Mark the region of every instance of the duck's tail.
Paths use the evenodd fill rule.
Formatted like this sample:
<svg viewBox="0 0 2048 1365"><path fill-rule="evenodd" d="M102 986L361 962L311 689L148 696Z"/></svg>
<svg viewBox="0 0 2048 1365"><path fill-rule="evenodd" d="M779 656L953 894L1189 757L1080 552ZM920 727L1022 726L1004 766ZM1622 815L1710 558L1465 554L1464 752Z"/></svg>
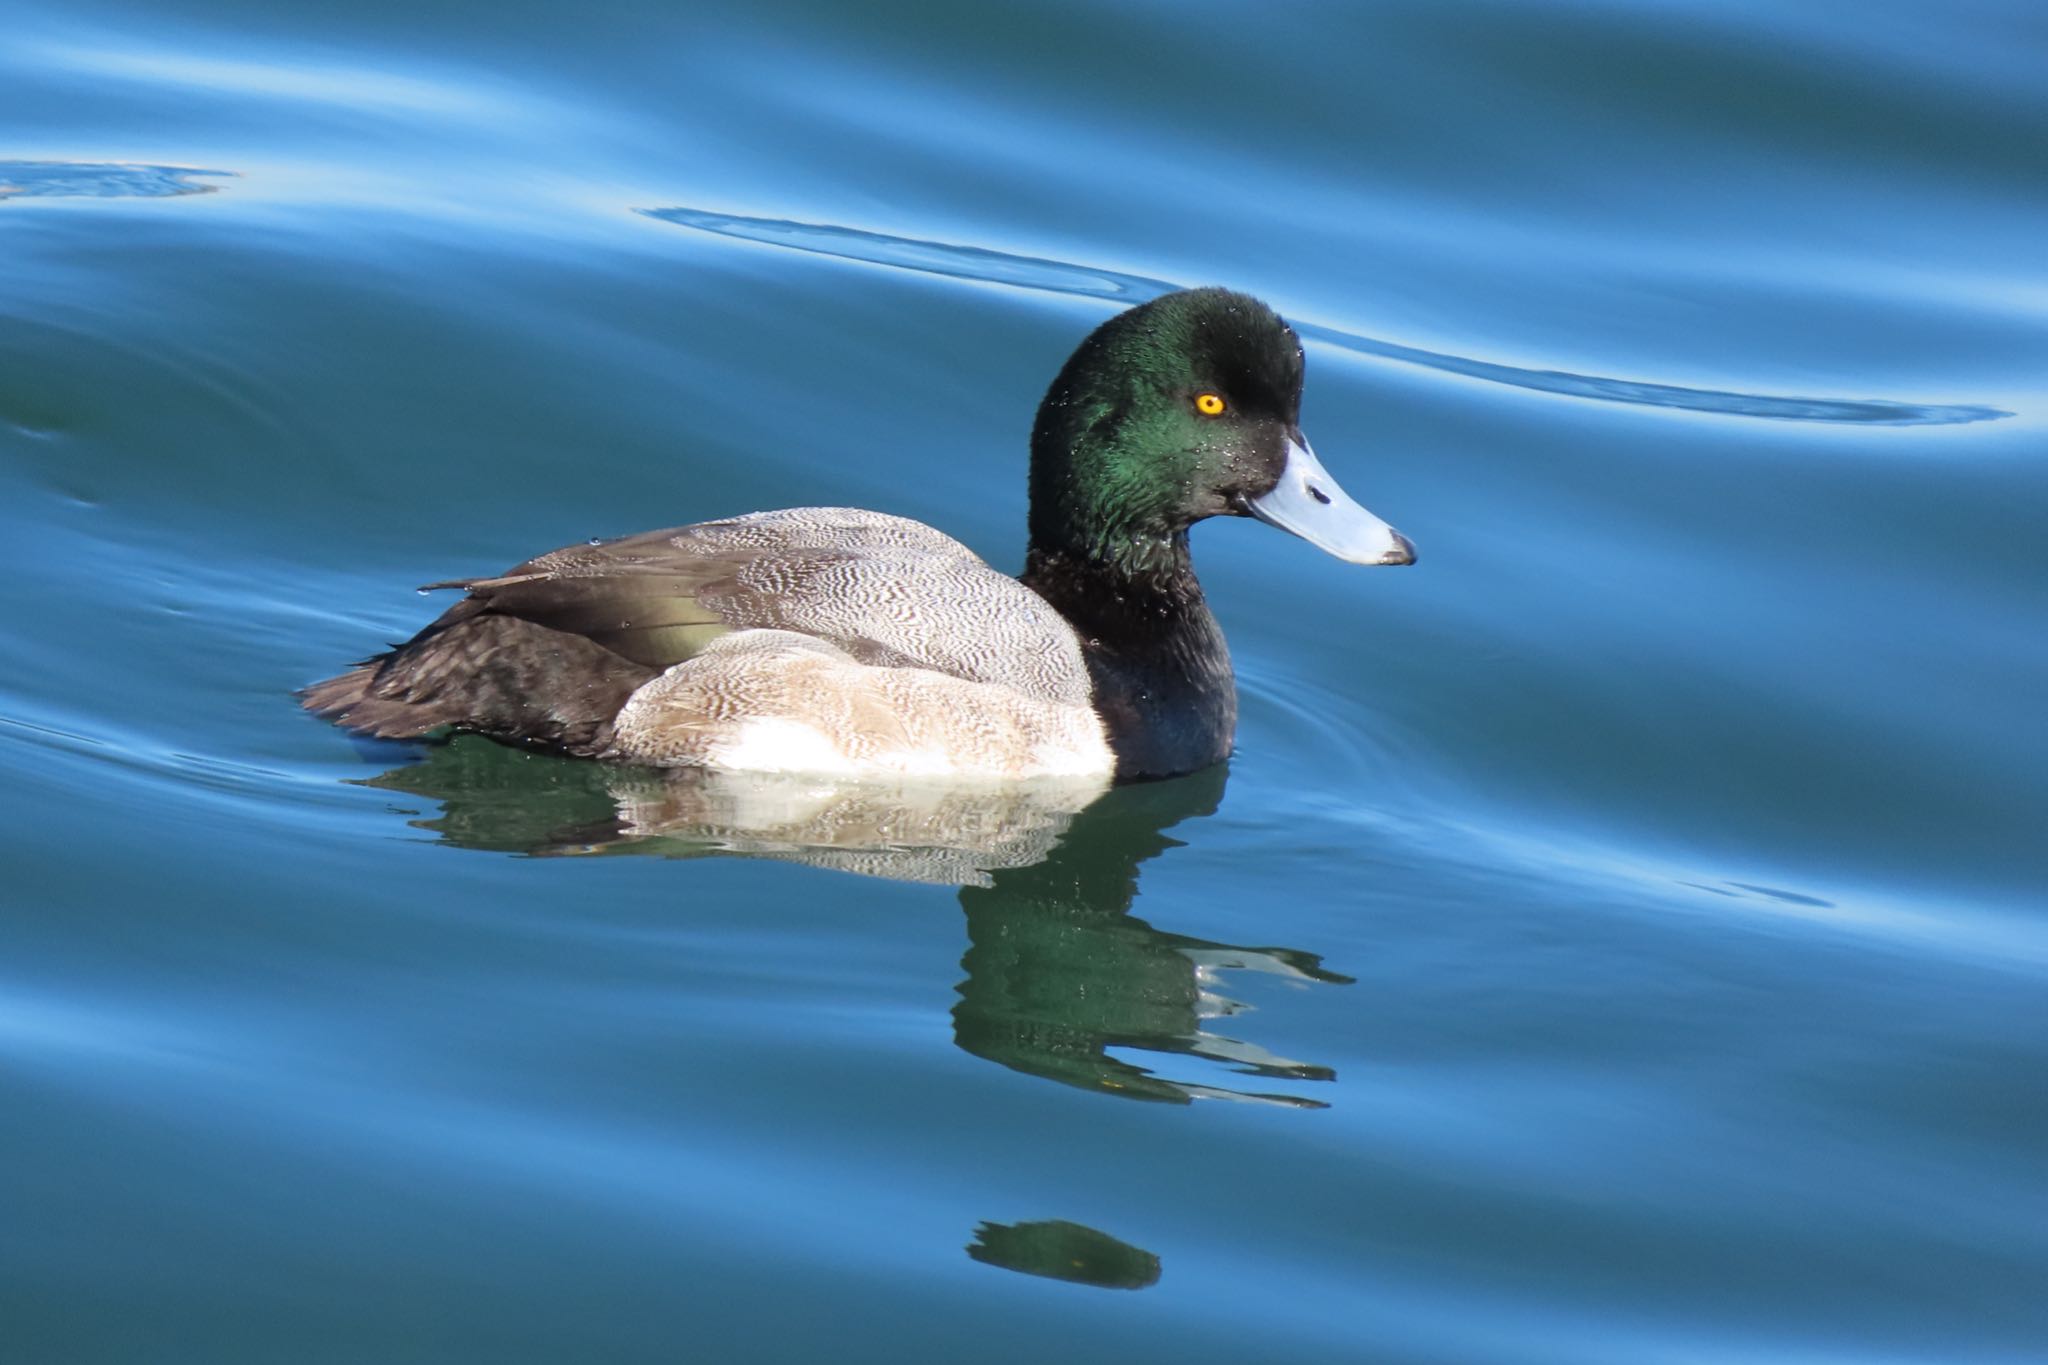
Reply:
<svg viewBox="0 0 2048 1365"><path fill-rule="evenodd" d="M556 631L519 618L487 613L429 627L413 640L297 693L303 707L353 732L384 739L417 739L450 728L584 756L603 756L611 746L614 719L630 694L659 671L630 661L581 636Z"/></svg>
<svg viewBox="0 0 2048 1365"><path fill-rule="evenodd" d="M313 684L295 694L307 711L332 721L350 731L372 737L391 739L420 737L439 727L456 723L455 718L435 718L440 709L401 699L373 697L372 688L383 666L394 657L396 650L365 660L341 675Z"/></svg>

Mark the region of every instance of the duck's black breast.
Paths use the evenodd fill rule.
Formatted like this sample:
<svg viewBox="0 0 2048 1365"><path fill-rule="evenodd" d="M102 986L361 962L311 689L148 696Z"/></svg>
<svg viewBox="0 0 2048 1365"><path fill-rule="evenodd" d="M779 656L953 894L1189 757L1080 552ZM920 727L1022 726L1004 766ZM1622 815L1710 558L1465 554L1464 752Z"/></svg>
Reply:
<svg viewBox="0 0 2048 1365"><path fill-rule="evenodd" d="M1115 759L1117 782L1162 778L1199 770L1228 758L1233 742L1237 708L1233 672L1224 636L1191 574L1166 576L1156 581L1107 583L1087 572L1066 572L1060 565L1041 561L1028 570L1024 580L1060 612L1077 633L1093 686L1092 705L1104 724Z"/></svg>
<svg viewBox="0 0 2048 1365"><path fill-rule="evenodd" d="M1086 658L1097 687L1096 709L1103 719L1115 760L1117 782L1169 777L1206 768L1230 756L1236 720L1236 694L1229 662L1218 632L1213 655L1206 652L1166 667L1157 659L1127 656L1107 649L1087 651Z"/></svg>

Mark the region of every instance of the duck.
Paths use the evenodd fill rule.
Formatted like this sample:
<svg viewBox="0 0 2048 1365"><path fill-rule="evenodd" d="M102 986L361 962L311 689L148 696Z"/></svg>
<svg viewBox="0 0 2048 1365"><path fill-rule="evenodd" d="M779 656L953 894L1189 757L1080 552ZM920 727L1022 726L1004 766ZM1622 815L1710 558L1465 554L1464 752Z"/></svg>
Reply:
<svg viewBox="0 0 2048 1365"><path fill-rule="evenodd" d="M1212 516L1255 517L1356 565L1412 565L1415 545L1348 496L1321 463L1299 425L1305 354L1297 334L1270 306L1242 292L1205 287L1168 293L1111 316L1076 347L1039 404L1029 443L1027 549L1021 574L1009 577L936 528L885 512L819 506L764 511L551 550L498 575L428 584L464 595L411 639L297 694L305 709L363 737L410 741L466 732L551 753L643 766L860 778L1067 779L1118 783L1176 776L1215 765L1232 752L1238 705L1229 651L1192 568L1189 529Z"/></svg>

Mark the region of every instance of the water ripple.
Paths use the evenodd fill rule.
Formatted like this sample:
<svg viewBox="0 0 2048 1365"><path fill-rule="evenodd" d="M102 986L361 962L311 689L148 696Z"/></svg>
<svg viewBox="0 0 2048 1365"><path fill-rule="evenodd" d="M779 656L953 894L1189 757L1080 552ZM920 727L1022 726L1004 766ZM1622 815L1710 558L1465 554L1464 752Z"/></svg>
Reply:
<svg viewBox="0 0 2048 1365"><path fill-rule="evenodd" d="M58 43L22 44L22 56L53 68L161 88L179 88L213 97L253 97L300 105L330 105L350 109L448 117L509 117L524 100L508 100L478 86L432 71L409 75L388 58L345 66L318 54L275 52L235 57L149 46L125 50Z"/></svg>
<svg viewBox="0 0 2048 1365"><path fill-rule="evenodd" d="M1597 400L1778 420L1906 426L1959 424L2010 417L2009 411L1983 405L1924 404L1881 399L1850 400L1713 390L1559 371L1529 369L1403 345L1316 324L1295 324L1298 334L1347 350L1525 389ZM982 248L888 235L860 229L670 207L637 210L644 215L698 231L822 255L952 277L1134 304L1181 287L1165 280Z"/></svg>
<svg viewBox="0 0 2048 1365"><path fill-rule="evenodd" d="M162 197L216 192L219 186L191 182L192 176L234 176L236 172L188 167L118 163L80 163L24 161L0 161L0 199L34 197Z"/></svg>

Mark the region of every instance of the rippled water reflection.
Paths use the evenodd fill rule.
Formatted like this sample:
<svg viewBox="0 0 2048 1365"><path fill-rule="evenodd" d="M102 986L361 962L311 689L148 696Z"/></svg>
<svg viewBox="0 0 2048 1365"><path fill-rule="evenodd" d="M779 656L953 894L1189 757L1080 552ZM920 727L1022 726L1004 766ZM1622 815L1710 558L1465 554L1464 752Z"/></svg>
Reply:
<svg viewBox="0 0 2048 1365"><path fill-rule="evenodd" d="M1986 405L1919 404L1879 399L1851 401L1705 390L1617 378L1524 369L1354 335L1310 323L1295 324L1302 336L1366 354L1528 389L1611 401L1784 420L1922 425L1963 423L2009 417L2014 414ZM952 277L1135 303L1200 281L1179 284L978 248L895 237L849 228L707 213L684 208L642 210L649 216L702 231L826 255Z"/></svg>
<svg viewBox="0 0 2048 1365"><path fill-rule="evenodd" d="M2044 1053L2048 608L2045 24L2038 6L1612 4L935 8L923 4L451 9L30 4L0 46L0 819L0 1168L8 1171L0 1324L24 1361L1082 1359L2017 1361L2041 1353ZM876 791L674 779L455 744L364 747L298 713L289 693L431 617L410 585L499 569L540 547L797 502L868 506L925 519L1015 568L1032 404L1090 325L1171 281L1229 283L1272 299L1308 340L1307 426L1333 474L1427 549L1408 575L1362 575L1249 523L1204 526L1196 559L1238 664L1243 723L1229 771L1110 793Z"/></svg>
<svg viewBox="0 0 2048 1365"><path fill-rule="evenodd" d="M894 880L960 885L970 945L953 1017L955 1042L964 1050L1017 1071L1120 1097L1185 1102L1200 1096L1322 1108L1322 1100L1166 1079L1109 1054L1112 1048L1202 1057L1250 1076L1314 1082L1335 1079L1330 1068L1286 1059L1211 1028L1246 1008L1223 992L1232 971L1257 971L1299 983L1349 984L1309 952L1228 945L1162 932L1131 914L1141 864L1179 843L1163 831L1217 810L1227 769L1103 794L1091 784L834 783L806 778L658 771L535 758L479 740L463 739L368 781L371 786L431 798L441 813L413 823L462 848L552 856L627 853L679 858L726 855L774 859Z"/></svg>
<svg viewBox="0 0 2048 1365"><path fill-rule="evenodd" d="M219 186L193 179L200 176L230 176L233 172L166 166L48 162L0 161L0 197L81 197L162 196L208 193L217 190Z"/></svg>

